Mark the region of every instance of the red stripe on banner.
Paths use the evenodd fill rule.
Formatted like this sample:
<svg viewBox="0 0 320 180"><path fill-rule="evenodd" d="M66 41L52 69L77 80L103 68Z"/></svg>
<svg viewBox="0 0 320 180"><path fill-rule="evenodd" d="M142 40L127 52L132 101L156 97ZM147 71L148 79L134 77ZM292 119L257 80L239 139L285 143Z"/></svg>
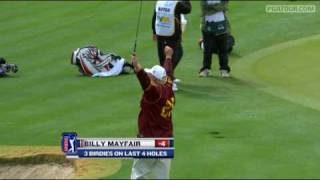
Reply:
<svg viewBox="0 0 320 180"><path fill-rule="evenodd" d="M170 145L170 144L169 140L164 140L158 139L160 140L155 140L155 147L169 147Z"/></svg>
<svg viewBox="0 0 320 180"><path fill-rule="evenodd" d="M68 137L64 137L64 152L68 152L69 147L68 146Z"/></svg>

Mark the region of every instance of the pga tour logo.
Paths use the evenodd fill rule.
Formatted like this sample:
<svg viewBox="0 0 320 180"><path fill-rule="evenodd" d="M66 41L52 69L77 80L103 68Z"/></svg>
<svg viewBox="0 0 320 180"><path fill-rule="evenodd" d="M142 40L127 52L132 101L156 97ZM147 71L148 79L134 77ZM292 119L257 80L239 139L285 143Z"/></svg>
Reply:
<svg viewBox="0 0 320 180"><path fill-rule="evenodd" d="M62 138L62 149L64 153L71 154L76 153L76 140L77 134L75 133L63 133Z"/></svg>

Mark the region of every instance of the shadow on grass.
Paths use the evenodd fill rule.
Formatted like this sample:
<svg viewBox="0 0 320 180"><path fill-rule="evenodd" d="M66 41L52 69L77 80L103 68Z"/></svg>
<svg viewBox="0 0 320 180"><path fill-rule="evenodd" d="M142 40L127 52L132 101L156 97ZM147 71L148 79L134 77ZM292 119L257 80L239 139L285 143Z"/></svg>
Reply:
<svg viewBox="0 0 320 180"><path fill-rule="evenodd" d="M231 75L231 77L227 78L222 78L219 76L214 76L213 78L221 82L231 85L239 86L244 87L256 87L256 84L255 84L251 82L239 79L238 78Z"/></svg>
<svg viewBox="0 0 320 180"><path fill-rule="evenodd" d="M12 79L21 78L21 76L19 75L4 75L6 76L1 76L0 79Z"/></svg>
<svg viewBox="0 0 320 180"><path fill-rule="evenodd" d="M108 79L113 78L111 79L116 78L120 78L129 77L134 75L135 77L135 74L133 73L129 73L131 74L122 74L115 76L101 77L94 77L78 74L76 74L75 77L79 78L83 78L98 79Z"/></svg>
<svg viewBox="0 0 320 180"><path fill-rule="evenodd" d="M205 79L212 79L212 83L211 81L206 84L207 85L199 84L183 83L179 85L179 91L175 94L177 94L190 97L197 99L207 99L222 100L230 98L230 94L231 95L236 91L245 89L252 88L254 85L234 77L227 78L223 78L215 76L211 76L213 77L208 77Z"/></svg>
<svg viewBox="0 0 320 180"><path fill-rule="evenodd" d="M237 58L238 59L242 57L239 53L233 52L232 51L229 55L229 57L233 58Z"/></svg>
<svg viewBox="0 0 320 180"><path fill-rule="evenodd" d="M212 131L208 133L214 138L221 139L225 138L225 136L222 136L220 132L218 131Z"/></svg>
<svg viewBox="0 0 320 180"><path fill-rule="evenodd" d="M189 84L184 84L186 83L179 85L179 91L175 94L179 93L177 94L190 97L197 99L208 99L208 98L212 99L216 99L216 100L220 99L224 99L224 97L219 94L221 93L215 93L213 92L218 91L217 88L216 88L212 86L201 85Z"/></svg>

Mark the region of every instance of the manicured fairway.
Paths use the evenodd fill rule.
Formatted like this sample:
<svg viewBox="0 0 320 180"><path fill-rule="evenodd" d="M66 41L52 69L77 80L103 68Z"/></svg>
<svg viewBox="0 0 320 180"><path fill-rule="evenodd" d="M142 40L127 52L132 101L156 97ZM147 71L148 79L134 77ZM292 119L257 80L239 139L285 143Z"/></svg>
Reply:
<svg viewBox="0 0 320 180"><path fill-rule="evenodd" d="M221 79L218 75L218 65L216 55L213 64L214 77L200 79L197 74L202 62L202 53L196 44L201 35L199 28L200 2L192 1L193 11L188 17L188 28L183 40L185 53L175 75L181 79L180 91L176 93L177 104L174 113L175 141L176 149L171 171L171 178L320 178L319 166L320 158L320 107L319 78L320 16L319 11L320 3L315 1L307 2L234 1L230 3L229 13L233 33L236 38L236 47L231 55L232 79ZM134 1L105 1L87 2L82 1L8 2L0 1L0 55L19 65L21 71L9 78L0 79L0 155L4 154L6 149L1 147L14 145L37 146L59 146L61 133L65 131L75 131L82 137L135 137L137 130L137 119L141 89L135 76L129 75L114 78L96 79L79 76L76 68L70 65L71 52L76 48L93 43L106 52L114 52L129 59L133 46L139 3ZM138 55L143 65L147 67L157 63L156 45L152 40L151 24L154 2L144 1L141 25L138 44ZM265 4L316 4L318 12L310 14L266 14ZM129 178L132 160L118 160L122 168L107 178Z"/></svg>
<svg viewBox="0 0 320 180"><path fill-rule="evenodd" d="M240 62L236 65L238 74L246 74L248 76L256 78L254 82L264 84L263 89L268 92L272 93L277 96L282 97L303 105L320 110L320 96L319 89L320 89L318 81L320 77L319 65L320 65L319 57L320 35L308 37L296 40L277 45L270 48L263 49L255 53L248 57L244 57L245 62Z"/></svg>

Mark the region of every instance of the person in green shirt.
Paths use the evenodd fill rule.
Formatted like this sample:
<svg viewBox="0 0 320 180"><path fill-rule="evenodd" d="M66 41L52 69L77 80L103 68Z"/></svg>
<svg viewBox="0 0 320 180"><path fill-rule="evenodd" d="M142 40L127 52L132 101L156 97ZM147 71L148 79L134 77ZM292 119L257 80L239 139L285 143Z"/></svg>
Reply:
<svg viewBox="0 0 320 180"><path fill-rule="evenodd" d="M228 64L229 63L228 50L227 42L229 33L229 24L226 18L225 13L227 10L228 1L214 0L200 0L201 10L201 18L202 16L201 24L201 29L203 37L203 65L199 73L199 77L206 77L212 75L211 67L212 63L212 54L215 48L217 49L217 53L219 57L220 73L221 77L230 77L230 72L231 70Z"/></svg>

